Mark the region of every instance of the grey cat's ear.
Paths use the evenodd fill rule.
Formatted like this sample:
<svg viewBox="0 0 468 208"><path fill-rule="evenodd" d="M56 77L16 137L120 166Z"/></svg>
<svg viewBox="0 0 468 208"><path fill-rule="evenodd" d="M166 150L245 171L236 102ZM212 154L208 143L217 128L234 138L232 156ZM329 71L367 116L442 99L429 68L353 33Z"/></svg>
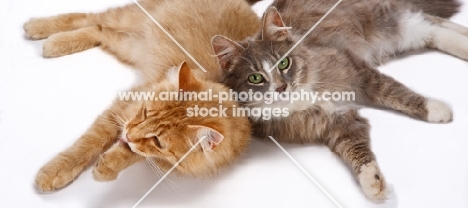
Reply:
<svg viewBox="0 0 468 208"><path fill-rule="evenodd" d="M211 128L206 126L196 125L188 125L188 128L193 129L196 131L195 135L191 137L191 141L194 145L201 140L200 144L204 152L211 151L217 147L225 137L222 134L215 130Z"/></svg>
<svg viewBox="0 0 468 208"><path fill-rule="evenodd" d="M290 38L291 37L289 32L287 31L292 28L290 27L286 27L278 11L275 7L269 7L266 11L263 17L262 36L262 40L275 41L283 41Z"/></svg>
<svg viewBox="0 0 468 208"><path fill-rule="evenodd" d="M221 64L222 69L227 70L228 70L233 62L232 62L235 58L240 56L242 51L246 49L245 48L239 44L232 40L224 36L220 35L217 35L212 38L211 42L215 53L219 60L220 66Z"/></svg>

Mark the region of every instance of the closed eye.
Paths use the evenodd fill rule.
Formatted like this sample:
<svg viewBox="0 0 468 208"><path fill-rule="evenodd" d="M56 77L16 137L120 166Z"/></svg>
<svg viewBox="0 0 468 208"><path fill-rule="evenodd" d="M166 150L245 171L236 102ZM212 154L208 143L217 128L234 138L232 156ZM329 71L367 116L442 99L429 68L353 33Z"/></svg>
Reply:
<svg viewBox="0 0 468 208"><path fill-rule="evenodd" d="M152 140L157 147L161 149L163 148L159 139L157 136L155 136L151 137Z"/></svg>

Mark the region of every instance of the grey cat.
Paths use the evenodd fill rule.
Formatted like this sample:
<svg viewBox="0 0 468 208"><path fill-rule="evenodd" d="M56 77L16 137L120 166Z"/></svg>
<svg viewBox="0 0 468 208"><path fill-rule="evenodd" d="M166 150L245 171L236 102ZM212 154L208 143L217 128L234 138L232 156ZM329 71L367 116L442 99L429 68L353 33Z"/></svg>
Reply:
<svg viewBox="0 0 468 208"><path fill-rule="evenodd" d="M257 115L250 115L255 137L266 138L270 136L279 141L287 142L325 144L351 167L361 186L365 195L373 201L383 201L387 194L386 182L377 164L376 159L370 147L369 125L366 119L360 116L356 110L362 105L381 107L398 111L415 118L430 122L445 123L452 120L452 111L449 106L440 101L419 95L398 82L375 69L382 61L398 53L427 47L437 49L468 61L468 29L445 19L456 13L459 5L456 1L392 0L345 0L326 18L288 55L283 57L294 44L337 2L329 0L276 0L263 16L263 27L257 35L244 41L236 42L222 36L215 36L212 40L213 47L222 68L226 73L224 83L237 92L248 91L267 93L272 93L277 96L302 92L316 92L322 95L333 92L353 92L355 100L338 100L309 102L311 100L298 100L294 102L279 100L270 103L265 100L248 100L242 103L245 107L256 108L287 108L289 115L285 117L276 117L266 120Z"/></svg>

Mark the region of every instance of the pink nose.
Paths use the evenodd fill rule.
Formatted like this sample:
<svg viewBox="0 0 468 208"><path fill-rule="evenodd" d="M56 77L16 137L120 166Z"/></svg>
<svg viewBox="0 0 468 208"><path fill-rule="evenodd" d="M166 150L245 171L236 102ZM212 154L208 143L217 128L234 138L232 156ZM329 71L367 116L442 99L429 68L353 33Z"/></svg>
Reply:
<svg viewBox="0 0 468 208"><path fill-rule="evenodd" d="M282 86L277 88L276 91L277 92L281 93L285 91L287 87L287 84L286 84L282 85Z"/></svg>
<svg viewBox="0 0 468 208"><path fill-rule="evenodd" d="M128 143L129 142L129 138L128 133L127 131L126 135L120 138L119 141L124 143Z"/></svg>

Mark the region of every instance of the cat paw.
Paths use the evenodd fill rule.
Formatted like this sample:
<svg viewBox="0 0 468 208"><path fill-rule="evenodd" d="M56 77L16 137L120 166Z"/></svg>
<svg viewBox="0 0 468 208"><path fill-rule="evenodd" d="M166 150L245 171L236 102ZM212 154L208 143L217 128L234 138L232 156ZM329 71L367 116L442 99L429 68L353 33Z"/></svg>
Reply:
<svg viewBox="0 0 468 208"><path fill-rule="evenodd" d="M27 37L34 40L44 39L47 38L54 33L53 31L49 30L47 26L49 21L48 18L33 18L28 21L29 22L24 23L23 28Z"/></svg>
<svg viewBox="0 0 468 208"><path fill-rule="evenodd" d="M112 169L108 166L106 165L105 160L105 154L104 154L98 159L97 163L93 169L92 174L93 174L93 178L97 181L111 181L117 179L118 173L118 172Z"/></svg>
<svg viewBox="0 0 468 208"><path fill-rule="evenodd" d="M387 187L384 178L377 165L375 161L371 162L361 166L361 171L358 177L360 184L365 195L371 200L375 202L381 202L385 200L387 196Z"/></svg>
<svg viewBox="0 0 468 208"><path fill-rule="evenodd" d="M43 52L43 57L47 58L51 58L58 57L70 54L69 49L67 43L67 41L61 41L61 34L59 33L57 34L51 35L43 44L43 49L42 54Z"/></svg>
<svg viewBox="0 0 468 208"><path fill-rule="evenodd" d="M68 160L60 158L56 158L51 161L41 168L37 174L35 180L35 184L39 191L44 192L48 192L56 190L61 188L65 186L71 182L82 172L83 168L82 166L72 166L77 163L71 162Z"/></svg>
<svg viewBox="0 0 468 208"><path fill-rule="evenodd" d="M446 104L440 101L432 99L428 99L426 103L427 115L427 120L428 122L437 123L446 123L452 120L452 115L453 115L451 107L450 107Z"/></svg>

